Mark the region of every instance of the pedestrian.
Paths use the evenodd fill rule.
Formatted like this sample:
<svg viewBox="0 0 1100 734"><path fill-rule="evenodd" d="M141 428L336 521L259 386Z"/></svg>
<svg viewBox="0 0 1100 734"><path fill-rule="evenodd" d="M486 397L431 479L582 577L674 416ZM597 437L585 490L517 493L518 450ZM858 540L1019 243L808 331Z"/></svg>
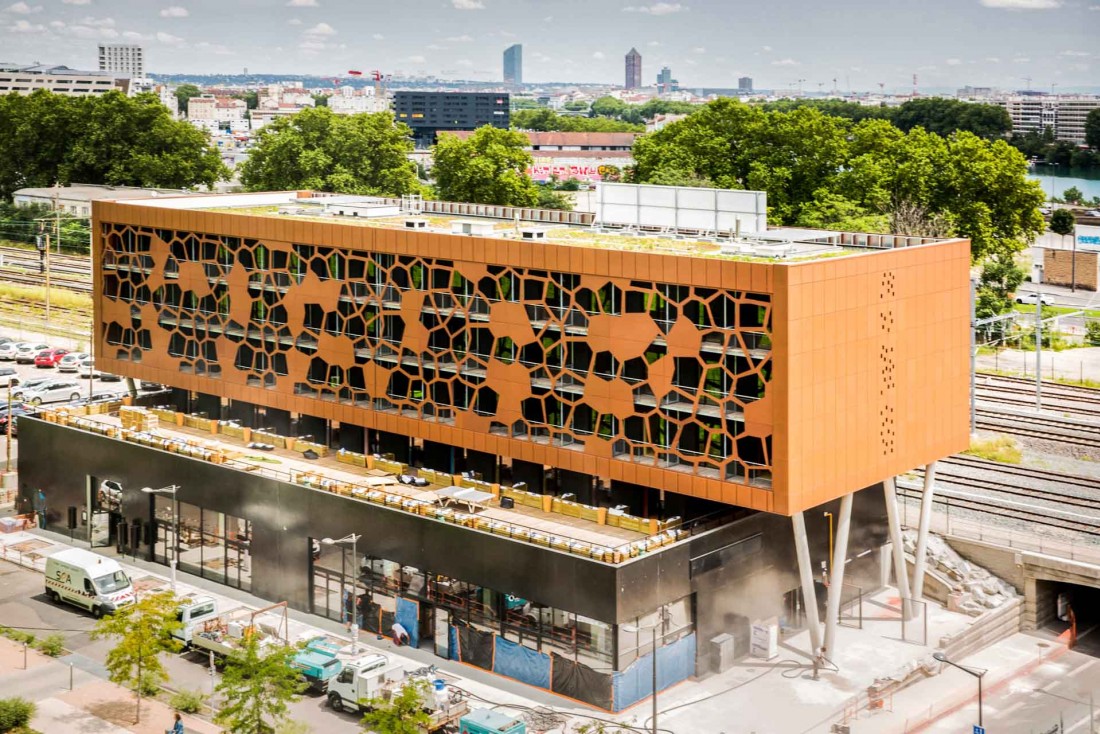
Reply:
<svg viewBox="0 0 1100 734"><path fill-rule="evenodd" d="M394 622L391 628L392 637L395 645L400 646L409 644L410 638L408 632L400 623Z"/></svg>
<svg viewBox="0 0 1100 734"><path fill-rule="evenodd" d="M171 729L165 731L165 734L185 734L185 730L182 721L180 713L176 712L174 715L174 723Z"/></svg>

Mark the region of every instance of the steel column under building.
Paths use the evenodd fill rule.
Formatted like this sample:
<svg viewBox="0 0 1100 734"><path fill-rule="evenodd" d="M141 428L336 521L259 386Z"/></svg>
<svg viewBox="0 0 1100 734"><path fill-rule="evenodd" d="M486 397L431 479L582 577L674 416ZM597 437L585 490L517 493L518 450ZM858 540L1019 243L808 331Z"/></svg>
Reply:
<svg viewBox="0 0 1100 734"><path fill-rule="evenodd" d="M835 633L838 621L845 574L853 495L849 494L842 497L838 517L834 554L831 563L826 611L824 642L825 656L831 655L834 651Z"/></svg>
<svg viewBox="0 0 1100 734"><path fill-rule="evenodd" d="M890 538L892 545L896 583L902 602L902 615L907 620L911 615L910 593L908 575L906 569L896 491L895 478L890 476L883 482Z"/></svg>
<svg viewBox="0 0 1100 734"><path fill-rule="evenodd" d="M799 573L808 628L810 633L811 651L812 656L817 654L821 646L821 633L816 596L803 511L792 514L792 519L798 564Z"/></svg>
<svg viewBox="0 0 1100 734"><path fill-rule="evenodd" d="M935 473L936 469L936 461L925 466L924 485L918 526L912 587L913 599L923 600L923 590L926 561L927 541L933 506Z"/></svg>

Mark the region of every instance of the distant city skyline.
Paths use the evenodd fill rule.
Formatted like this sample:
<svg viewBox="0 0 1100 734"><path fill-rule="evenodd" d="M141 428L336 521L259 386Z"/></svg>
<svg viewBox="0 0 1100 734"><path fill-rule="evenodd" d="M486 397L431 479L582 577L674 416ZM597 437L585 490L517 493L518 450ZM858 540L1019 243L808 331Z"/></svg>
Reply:
<svg viewBox="0 0 1100 734"><path fill-rule="evenodd" d="M1100 60L1090 30L1100 27L1100 0L930 0L920 3L849 1L841 11L804 0L786 0L733 12L724 0L618 0L412 0L401 4L331 0L153 0L142 3L112 0L0 0L0 62L66 64L75 68L96 69L98 42L143 44L148 73L234 74L246 67L254 73L342 76L348 69L482 81L501 81L501 54L512 44L524 44L523 81L623 84L623 56L633 46L644 56L643 85L653 86L657 69L673 66L683 87L736 87L738 77L749 76L762 89L801 89L808 93L836 89L908 91L915 73L921 89L981 86L1054 92L1098 83Z"/></svg>

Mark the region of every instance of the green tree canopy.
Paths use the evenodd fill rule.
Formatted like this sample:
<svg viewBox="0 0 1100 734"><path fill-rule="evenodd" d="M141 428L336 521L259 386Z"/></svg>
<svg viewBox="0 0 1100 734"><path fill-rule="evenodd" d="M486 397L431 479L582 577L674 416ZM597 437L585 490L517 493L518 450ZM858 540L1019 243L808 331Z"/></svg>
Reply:
<svg viewBox="0 0 1100 734"><path fill-rule="evenodd" d="M15 190L25 187L75 183L174 188L209 186L230 175L206 135L186 122L175 120L155 96L146 94L130 98L116 92L82 98L70 97L39 91L27 96L15 94L0 96L0 198L10 199Z"/></svg>
<svg viewBox="0 0 1100 734"><path fill-rule="evenodd" d="M1064 209L1058 209L1052 212L1050 220L1049 227L1052 232L1061 236L1072 234L1075 229L1075 218L1070 210Z"/></svg>
<svg viewBox="0 0 1100 734"><path fill-rule="evenodd" d="M288 719L288 706L299 699L301 692L307 687L292 664L297 651L293 646L279 645L261 647L259 635L247 635L242 638L241 646L227 657L222 677L215 690L223 697L224 703L215 720L234 734L267 734Z"/></svg>
<svg viewBox="0 0 1100 734"><path fill-rule="evenodd" d="M399 692L388 700L381 698L371 699L369 703L370 711L361 719L366 731L376 734L419 734L426 729L431 720L430 714L424 711L424 703L431 694L428 682L420 679L413 679L402 687Z"/></svg>
<svg viewBox="0 0 1100 734"><path fill-rule="evenodd" d="M188 102L191 98L201 96L202 90L196 85L187 83L179 86L175 89L174 93L176 97L181 111L186 114L188 106Z"/></svg>
<svg viewBox="0 0 1100 734"><path fill-rule="evenodd" d="M1086 117L1085 124L1085 141L1088 146L1094 150L1100 151L1100 107L1090 111Z"/></svg>
<svg viewBox="0 0 1100 734"><path fill-rule="evenodd" d="M1063 192L1063 199L1066 203L1073 204L1080 204L1084 198L1083 192L1075 186L1073 186Z"/></svg>
<svg viewBox="0 0 1100 734"><path fill-rule="evenodd" d="M165 591L138 597L136 602L100 619L91 632L92 639L112 638L118 641L107 654L105 664L112 682L133 687L136 693L137 711L135 721L140 721L140 704L143 688L159 685L169 679L161 661L162 654L180 649L180 643L171 636L172 632L181 628L181 623L176 619L178 605L174 592Z"/></svg>
<svg viewBox="0 0 1100 734"><path fill-rule="evenodd" d="M465 140L453 135L441 134L433 152L433 166L432 170L438 194L443 200L487 204L521 206L535 206L539 199L538 188L527 175L526 170L532 163L532 156L526 149L530 141L522 133L485 126L477 130Z"/></svg>
<svg viewBox="0 0 1100 734"><path fill-rule="evenodd" d="M644 132L644 125L602 117L583 117L560 115L549 109L538 109L536 110L516 110L511 113L511 125L513 129L536 131L587 132Z"/></svg>
<svg viewBox="0 0 1100 734"><path fill-rule="evenodd" d="M420 191L415 165L406 157L413 148L410 129L402 123L395 124L391 112L339 116L326 107L302 110L291 117L278 119L259 131L251 156L241 167L241 180L246 189L253 191L307 189L354 194L399 196Z"/></svg>

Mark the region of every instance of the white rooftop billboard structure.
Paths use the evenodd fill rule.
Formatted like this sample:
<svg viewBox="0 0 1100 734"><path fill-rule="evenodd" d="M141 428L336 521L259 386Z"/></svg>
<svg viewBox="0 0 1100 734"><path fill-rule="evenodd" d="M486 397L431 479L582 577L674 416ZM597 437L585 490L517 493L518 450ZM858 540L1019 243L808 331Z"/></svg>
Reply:
<svg viewBox="0 0 1100 734"><path fill-rule="evenodd" d="M754 191L611 183L597 183L595 224L646 229L697 231L703 233L752 235L767 230L767 204L765 192Z"/></svg>

